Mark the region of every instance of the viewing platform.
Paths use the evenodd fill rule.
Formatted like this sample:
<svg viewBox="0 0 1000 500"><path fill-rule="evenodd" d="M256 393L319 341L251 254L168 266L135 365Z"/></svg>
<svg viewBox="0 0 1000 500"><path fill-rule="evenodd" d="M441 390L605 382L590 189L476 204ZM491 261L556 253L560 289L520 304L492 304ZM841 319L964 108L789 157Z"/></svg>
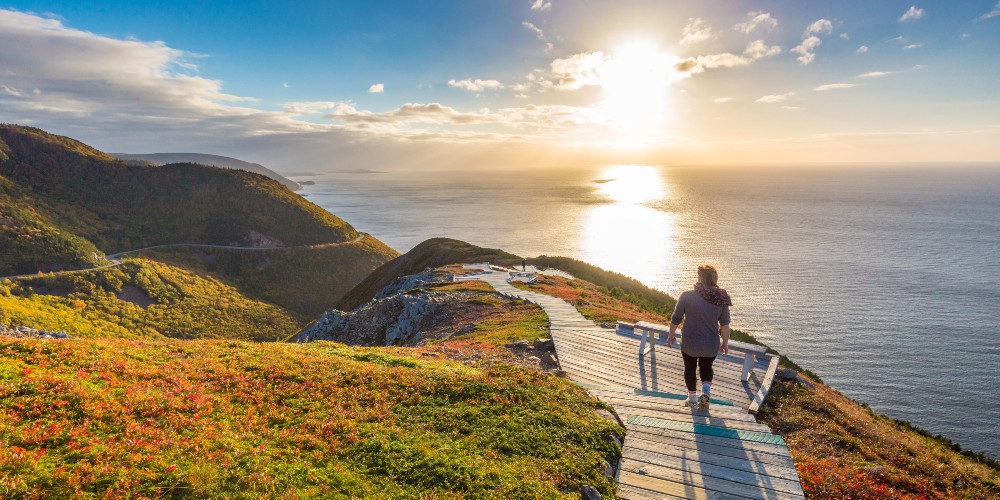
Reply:
<svg viewBox="0 0 1000 500"><path fill-rule="evenodd" d="M620 323L616 328L601 328L583 316L570 304L560 298L512 287L509 272L490 269L487 264L468 265L484 273L460 277L485 281L501 294L527 300L540 306L548 316L559 365L566 376L615 409L626 431L618 473L618 495L624 499L697 498L701 499L730 498L779 499L804 497L795 465L782 437L772 433L766 425L757 423L753 414L765 400L777 366L777 358L750 344L731 342L729 355L719 355L714 365L713 398L708 411L686 406L687 392L678 342L673 349L666 345L665 325Z"/></svg>

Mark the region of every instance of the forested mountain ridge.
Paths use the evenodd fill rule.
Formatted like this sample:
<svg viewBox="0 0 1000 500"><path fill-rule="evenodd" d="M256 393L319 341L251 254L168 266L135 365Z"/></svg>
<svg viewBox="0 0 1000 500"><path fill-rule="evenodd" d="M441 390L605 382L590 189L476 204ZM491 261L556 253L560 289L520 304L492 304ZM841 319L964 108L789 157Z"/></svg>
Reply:
<svg viewBox="0 0 1000 500"><path fill-rule="evenodd" d="M103 261L103 254L160 244L183 243L259 246L295 246L351 241L360 234L346 222L302 198L270 178L249 172L190 164L174 164L157 167L131 166L78 141L25 126L0 125L0 251L0 275L83 267Z"/></svg>
<svg viewBox="0 0 1000 500"><path fill-rule="evenodd" d="M253 163L235 158L211 154L193 153L161 153L145 154L109 153L114 157L124 161L128 164L139 165L157 166L176 163L193 163L222 168L244 170L264 175L279 182L292 190L296 190L302 188L298 183L286 178L266 167L257 163Z"/></svg>

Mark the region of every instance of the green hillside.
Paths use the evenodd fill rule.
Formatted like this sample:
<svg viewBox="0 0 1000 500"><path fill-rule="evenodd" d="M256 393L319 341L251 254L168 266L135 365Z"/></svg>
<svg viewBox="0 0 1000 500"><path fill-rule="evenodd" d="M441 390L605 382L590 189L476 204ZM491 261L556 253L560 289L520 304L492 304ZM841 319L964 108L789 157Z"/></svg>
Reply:
<svg viewBox="0 0 1000 500"><path fill-rule="evenodd" d="M400 254L375 238L367 236L359 241L333 245L252 251L239 251L206 248L200 249L173 248L145 251L140 254L152 259L171 263L202 274L210 274L233 284L243 292L308 317L313 318L336 305L346 293L378 267Z"/></svg>
<svg viewBox="0 0 1000 500"><path fill-rule="evenodd" d="M15 281L0 281L0 324L29 326L50 331L64 330L76 337L117 337L121 338L166 337L185 339L239 339L261 341L271 341L284 338L298 330L306 318L274 305L249 297L230 285L161 263L137 259L112 268L78 273L53 274Z"/></svg>
<svg viewBox="0 0 1000 500"><path fill-rule="evenodd" d="M205 243L225 245L261 245L296 246L348 241L360 235L350 225L292 192L277 182L259 174L188 164L176 164L157 167L130 166L75 140L50 134L35 128L0 124L0 176L4 177L3 195L0 199L0 213L4 214L4 230L0 236L6 240L17 240L16 235L40 223L12 208L28 202L48 229L41 233L52 235L66 233L89 241L102 252L109 253L160 244L179 243ZM51 268L59 264L80 265L93 250L85 245L61 245L74 247L41 262L39 256L21 248L17 242L5 241L0 248L10 248L0 274L11 274L42 265Z"/></svg>

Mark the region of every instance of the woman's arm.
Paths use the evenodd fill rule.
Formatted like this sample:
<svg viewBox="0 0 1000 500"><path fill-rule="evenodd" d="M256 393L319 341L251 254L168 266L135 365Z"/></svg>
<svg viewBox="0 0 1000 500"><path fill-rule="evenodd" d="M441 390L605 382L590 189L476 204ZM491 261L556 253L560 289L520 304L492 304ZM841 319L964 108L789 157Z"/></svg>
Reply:
<svg viewBox="0 0 1000 500"><path fill-rule="evenodd" d="M726 324L720 326L720 334L722 338L722 343L720 348L720 352L724 355L728 353L728 344L730 337L730 324Z"/></svg>

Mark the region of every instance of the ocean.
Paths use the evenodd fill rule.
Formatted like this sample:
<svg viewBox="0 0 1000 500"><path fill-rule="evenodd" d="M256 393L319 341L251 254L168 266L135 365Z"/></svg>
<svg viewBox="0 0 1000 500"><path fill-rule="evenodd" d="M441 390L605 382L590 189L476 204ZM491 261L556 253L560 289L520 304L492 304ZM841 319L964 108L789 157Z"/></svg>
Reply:
<svg viewBox="0 0 1000 500"><path fill-rule="evenodd" d="M694 285L697 264L708 262L720 267L720 283L733 297L733 327L750 333L820 376L827 384L881 412L946 436L966 448L1000 458L1000 434L995 433L1000 405L1000 166L903 166L768 168L679 168L621 165L595 168L498 172L325 173L295 179L315 181L301 191L308 199L403 252L428 238L445 236L526 256L557 255L573 257L632 277L675 296Z"/></svg>

